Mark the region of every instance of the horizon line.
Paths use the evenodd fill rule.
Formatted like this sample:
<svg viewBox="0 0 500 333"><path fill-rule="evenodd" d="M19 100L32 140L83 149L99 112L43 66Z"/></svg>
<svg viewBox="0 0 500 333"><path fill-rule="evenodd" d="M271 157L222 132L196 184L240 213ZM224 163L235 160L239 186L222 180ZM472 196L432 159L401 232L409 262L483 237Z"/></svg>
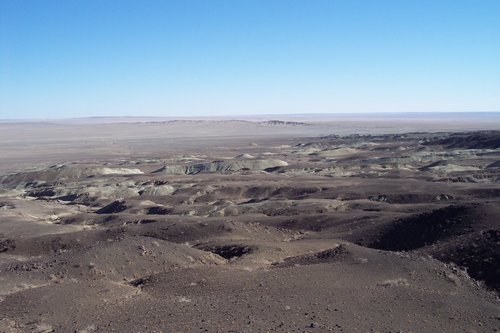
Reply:
<svg viewBox="0 0 500 333"><path fill-rule="evenodd" d="M168 119L200 119L223 118L232 118L232 120L251 117L263 117L298 116L321 116L344 115L422 115L451 114L493 114L500 113L500 110L489 110L487 111L396 111L374 112L367 111L363 112L354 112L304 113L274 113L248 114L206 115L201 116L191 115L185 116L177 115L173 116L151 115L114 115L92 116L63 117L31 118L0 118L0 121L46 121L69 120L100 119L134 118L145 118Z"/></svg>

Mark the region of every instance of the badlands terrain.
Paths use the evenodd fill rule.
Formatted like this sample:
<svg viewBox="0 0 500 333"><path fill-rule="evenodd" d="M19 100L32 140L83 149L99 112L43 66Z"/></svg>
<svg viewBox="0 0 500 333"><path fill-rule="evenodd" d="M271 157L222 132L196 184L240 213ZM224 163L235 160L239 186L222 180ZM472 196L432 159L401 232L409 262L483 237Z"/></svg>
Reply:
<svg viewBox="0 0 500 333"><path fill-rule="evenodd" d="M475 125L457 120L373 120L345 119L329 122L294 120L175 120L110 123L106 121L67 123L0 123L0 332L475 332L500 332L500 135L498 122L487 120Z"/></svg>

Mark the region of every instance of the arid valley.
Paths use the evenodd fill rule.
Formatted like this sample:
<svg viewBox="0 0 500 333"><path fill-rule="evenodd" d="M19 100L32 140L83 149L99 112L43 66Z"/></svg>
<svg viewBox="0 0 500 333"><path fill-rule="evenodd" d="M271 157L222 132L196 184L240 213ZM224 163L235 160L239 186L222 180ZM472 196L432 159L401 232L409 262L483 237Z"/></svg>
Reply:
<svg viewBox="0 0 500 333"><path fill-rule="evenodd" d="M494 114L473 122L459 117L438 119L323 119L169 120L127 119L123 121L95 119L71 122L2 122L0 130L0 332L429 332L500 332L500 115Z"/></svg>

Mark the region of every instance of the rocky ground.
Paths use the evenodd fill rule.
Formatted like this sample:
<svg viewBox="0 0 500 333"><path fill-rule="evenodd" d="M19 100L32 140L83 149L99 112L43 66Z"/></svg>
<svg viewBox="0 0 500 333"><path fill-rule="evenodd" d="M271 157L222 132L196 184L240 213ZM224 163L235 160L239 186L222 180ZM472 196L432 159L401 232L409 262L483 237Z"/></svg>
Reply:
<svg viewBox="0 0 500 333"><path fill-rule="evenodd" d="M151 153L146 156L98 158L51 165L39 165L16 172L4 172L0 179L0 332L500 332L500 204L500 131L456 132L448 132L280 138L199 148ZM264 126L304 126L299 122L291 124L268 123Z"/></svg>

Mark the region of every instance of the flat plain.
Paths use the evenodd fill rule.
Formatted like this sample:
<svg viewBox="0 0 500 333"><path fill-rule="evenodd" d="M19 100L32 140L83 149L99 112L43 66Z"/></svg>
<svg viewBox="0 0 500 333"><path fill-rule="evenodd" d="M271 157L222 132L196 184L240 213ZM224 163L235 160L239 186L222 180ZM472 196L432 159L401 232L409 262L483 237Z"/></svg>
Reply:
<svg viewBox="0 0 500 333"><path fill-rule="evenodd" d="M325 119L296 117L284 119L96 119L44 122L0 122L0 332L500 332L500 117L498 113L476 117L444 116L427 120L426 116Z"/></svg>

